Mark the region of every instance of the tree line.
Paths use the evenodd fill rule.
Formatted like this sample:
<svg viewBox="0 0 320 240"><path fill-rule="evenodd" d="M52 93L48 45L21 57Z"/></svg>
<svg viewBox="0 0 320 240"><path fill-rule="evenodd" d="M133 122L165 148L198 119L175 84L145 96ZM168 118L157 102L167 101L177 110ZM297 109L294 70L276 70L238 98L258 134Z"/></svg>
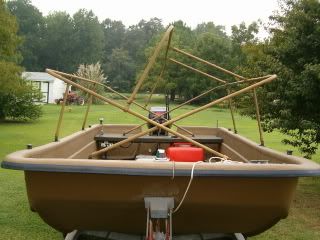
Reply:
<svg viewBox="0 0 320 240"><path fill-rule="evenodd" d="M110 19L106 19L100 22L95 14L91 10L81 9L72 15L62 11L51 12L48 16L43 16L41 12L28 0L15 0L7 2L8 10L16 17L19 26L18 35L22 36L23 42L19 49L23 57L22 64L26 71L44 71L45 68L51 68L67 72L76 72L79 65L95 63L99 61L105 73L111 81L111 85L124 91L129 91L134 83L136 70L145 60L144 49L153 37L164 29L160 19L153 18L148 21L142 20L137 24L127 28L121 21L115 21Z"/></svg>
<svg viewBox="0 0 320 240"><path fill-rule="evenodd" d="M156 41L166 28L158 18L153 18L149 20L141 20L138 24L127 27L120 21L106 19L100 22L95 14L91 10L81 9L71 16L67 12L57 11L45 16L28 0L15 0L7 2L8 10L16 17L19 26L18 33L23 39L23 43L19 49L23 57L21 64L27 71L43 71L46 67L68 72L75 72L80 64L91 64L99 61L112 86L122 91L130 91L135 82L136 76L143 67L149 54ZM252 41L255 37L254 33L258 33L258 25L254 23L247 27L243 22L240 27L234 26L232 37L227 36L224 26L217 26L212 22L200 24L193 30L180 20L171 24L175 25L174 44L193 51L196 47L196 52L209 60L218 60L220 64L233 69L237 64L237 52L242 41ZM193 92L201 91L204 86L194 86ZM192 95L195 93L185 93L185 89L178 94Z"/></svg>
<svg viewBox="0 0 320 240"><path fill-rule="evenodd" d="M247 77L252 77L270 74L278 74L278 80L258 90L264 127L266 131L278 130L290 136L284 142L298 147L308 157L314 154L320 141L320 83L320 3L316 0L281 0L278 11L273 13L267 26L270 36L264 41L256 37L262 24L255 22L248 25L244 23L233 26L231 35L227 35L224 26L217 25L212 22L200 23L193 29L181 20L172 23L175 27L172 45ZM99 21L92 11L81 9L72 16L65 12L57 11L45 16L28 0L14 0L6 3L7 10L15 17L18 24L17 33L19 37L17 53L13 62L21 65L28 71L43 71L46 67L68 72L76 72L79 64L91 64L99 61L110 85L117 90L124 92L130 91L134 85L158 41L166 28L160 19L142 20L135 25L127 27L120 21L109 19ZM157 92L169 94L172 101L189 99L219 84L173 64L168 64L166 73L158 84ZM189 59L171 52L169 56L198 68L222 79L233 80L218 72L198 63L192 63ZM252 105L252 96L248 94L236 100L236 104L242 114L253 116ZM142 91L150 91L161 70L162 63L160 59L152 70ZM208 95L197 102L205 102L226 94L226 90L219 90Z"/></svg>

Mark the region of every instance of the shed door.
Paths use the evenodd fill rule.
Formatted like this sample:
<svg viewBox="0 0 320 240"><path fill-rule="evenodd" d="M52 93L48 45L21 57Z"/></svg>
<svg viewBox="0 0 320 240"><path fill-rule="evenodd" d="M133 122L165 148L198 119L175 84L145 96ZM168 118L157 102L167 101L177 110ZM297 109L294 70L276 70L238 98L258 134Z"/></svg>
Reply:
<svg viewBox="0 0 320 240"><path fill-rule="evenodd" d="M42 101L43 102L44 102L48 103L49 101L49 82L41 82L40 85L40 89L42 93L43 96Z"/></svg>

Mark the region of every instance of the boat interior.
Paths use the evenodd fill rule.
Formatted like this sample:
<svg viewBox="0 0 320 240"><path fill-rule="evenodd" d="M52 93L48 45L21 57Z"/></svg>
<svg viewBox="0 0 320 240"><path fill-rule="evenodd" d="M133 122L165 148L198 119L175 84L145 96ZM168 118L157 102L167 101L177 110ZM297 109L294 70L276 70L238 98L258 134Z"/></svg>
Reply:
<svg viewBox="0 0 320 240"><path fill-rule="evenodd" d="M228 157L228 159L224 159L210 152L206 151L187 142L185 140L170 134L161 136L155 135L145 135L134 139L107 152L103 152L99 155L92 157L92 153L97 152L125 140L129 139L136 134L142 132L142 128L137 125L115 124L98 124L79 132L75 133L58 141L30 150L25 150L22 155L27 158L36 159L66 159L70 160L74 159L111 161L134 161L146 164L153 162L168 162L172 161L179 162L195 162L200 161L213 163L236 164L244 163L252 165L262 164L266 165L283 164L298 165L305 164L305 159L281 153L267 148L245 138L225 128L216 128L191 126L182 126L191 133L190 138L219 153ZM165 157L157 159L156 156L159 149L165 150ZM173 160L168 154L168 150L173 150L178 156L173 155ZM135 127L135 130L126 135L125 133Z"/></svg>

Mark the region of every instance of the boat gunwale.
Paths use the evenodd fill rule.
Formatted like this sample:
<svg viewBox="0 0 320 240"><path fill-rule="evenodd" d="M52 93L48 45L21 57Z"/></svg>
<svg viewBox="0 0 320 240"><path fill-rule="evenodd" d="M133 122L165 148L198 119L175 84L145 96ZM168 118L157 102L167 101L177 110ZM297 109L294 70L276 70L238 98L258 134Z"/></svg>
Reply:
<svg viewBox="0 0 320 240"><path fill-rule="evenodd" d="M6 162L8 161L3 161L1 165L2 167L7 169L40 172L80 173L81 174L98 174L119 175L142 176L190 176L190 169L175 169L174 174L172 169L139 168L106 167L87 166L65 165L34 164ZM228 169L230 170L216 169L194 169L194 176L199 177L243 177L264 178L266 177L271 178L282 177L280 178L303 177L320 176L320 169L291 170L236 170Z"/></svg>
<svg viewBox="0 0 320 240"><path fill-rule="evenodd" d="M30 171L57 172L91 173L104 174L133 175L173 176L173 167L176 176L189 176L194 163L178 162L175 163L171 162L143 162L131 160L105 160L87 159L65 158L31 157L54 148L58 146L69 142L78 137L93 133L97 133L102 126L131 127L135 125L121 124L107 124L105 125L95 125L92 127L72 134L62 139L58 142L53 142L31 149L18 151L7 155L1 165L4 168L19 170ZM235 176L264 177L268 176L272 177L313 176L320 176L320 166L316 163L300 157L286 155L275 150L260 146L250 140L229 131L223 128L217 128L222 132L238 139L249 145L269 154L274 154L283 158L290 159L290 164L277 163L269 164L236 163L224 164L216 164L205 162L196 166L195 171L195 176ZM210 127L198 127L204 129ZM191 128L198 128L195 125Z"/></svg>

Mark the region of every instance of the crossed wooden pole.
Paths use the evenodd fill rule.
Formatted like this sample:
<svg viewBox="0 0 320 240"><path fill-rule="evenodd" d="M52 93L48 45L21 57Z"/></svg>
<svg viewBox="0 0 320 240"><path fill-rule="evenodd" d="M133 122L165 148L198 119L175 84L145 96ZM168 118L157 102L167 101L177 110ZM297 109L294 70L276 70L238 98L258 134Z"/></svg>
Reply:
<svg viewBox="0 0 320 240"><path fill-rule="evenodd" d="M161 117L178 109L210 93L218 89L224 88L230 86L248 83L253 82L257 82L255 81L262 80L257 78L253 79L243 80L240 81L228 83L214 87L204 92L193 98L186 101L171 109L167 112L162 113L153 119ZM144 123L142 124L137 126L124 132L123 135L125 135L131 132L142 127L148 123ZM271 75L269 75L262 78L263 79L265 79ZM189 134L192 135L194 134L190 132ZM229 93L230 95L230 90Z"/></svg>
<svg viewBox="0 0 320 240"><path fill-rule="evenodd" d="M129 98L106 85L86 78L50 69L46 69L47 73L67 83L67 86L63 101L55 136L55 141L58 141L59 133L63 116L64 109L66 102L68 90L70 85L82 90L90 95L84 121L82 127L84 129L92 100L95 97L112 105L144 121L153 125L153 127L127 138L112 145L94 152L90 154L89 158L96 158L100 155L110 150L132 141L137 138L145 135L158 129L162 129L195 145L202 148L210 153L228 160L228 156L220 153L180 133L169 128L168 126L173 125L178 121L211 107L226 100L229 102L229 106L235 131L236 133L236 129L232 104L232 98L251 90L253 91L261 145L264 145L261 126L259 109L256 91L257 87L272 81L278 76L270 75L255 78L247 79L241 76L223 68L177 48L171 48L170 44L173 31L173 26L169 27L157 46L146 67L138 81L130 97ZM168 111L168 113L207 94L220 87L227 87L231 85L245 83L254 83L250 85L232 93L227 88L227 95L195 109L176 117L161 124L155 121L155 119L150 119L130 109L132 103L149 112L151 112L146 108L150 100L158 82L162 77L167 64L167 59L172 62L223 84L213 88L186 102ZM144 81L147 77L161 50L166 43L166 48L165 57L159 78L153 88L145 107L134 101L136 96ZM171 58L168 59L168 52L170 49L198 61L217 69L235 78L237 82L228 82L197 69ZM118 95L127 100L126 105L122 105L93 91L95 85L100 85L105 87L110 91ZM74 79L85 81L93 84L93 88L87 88L80 84L75 82ZM193 135L189 130L176 126L189 134ZM138 127L128 130L124 135L136 129ZM164 118L165 112L156 118Z"/></svg>
<svg viewBox="0 0 320 240"><path fill-rule="evenodd" d="M94 158L112 149L120 146L124 144L132 141L137 138L156 130L158 128L160 128L197 146L202 148L207 151L215 155L223 158L228 159L226 155L220 153L186 136L167 127L166 126L206 109L221 102L232 98L262 85L276 79L276 75L272 75L267 78L235 92L230 94L226 96L211 102L203 106L181 115L161 124L146 117L130 109L128 109L124 106L95 92L67 78L62 76L55 71L56 70L46 69L46 72L55 77L65 82L70 85L75 87L83 91L124 111L128 112L128 113L154 125L155 126L151 128L129 137L127 139L123 140L101 150L93 152L89 157Z"/></svg>
<svg viewBox="0 0 320 240"><path fill-rule="evenodd" d="M110 91L121 97L126 100L130 99L129 98L113 89L105 84L95 81L85 78L72 74L70 74L54 70L51 70L58 74L65 77L70 77L71 79L75 79L79 80L93 84L93 87L90 89L93 90L95 85L99 85L104 87L108 89ZM87 119L89 110L92 103L92 96L91 94L88 100L88 105L86 111L85 117L83 122L82 129L83 131L86 124ZM150 113L152 113L150 110L138 103L134 101L132 101L132 105L133 104ZM193 133L186 129L175 124L171 124L178 128L187 133L191 135L193 135ZM160 115L154 118L160 118L164 120L168 120L163 117L163 114ZM124 132L123 135L126 135L127 133L132 131L136 129L135 127L134 129L127 131L129 132ZM136 127L139 128L140 126Z"/></svg>

